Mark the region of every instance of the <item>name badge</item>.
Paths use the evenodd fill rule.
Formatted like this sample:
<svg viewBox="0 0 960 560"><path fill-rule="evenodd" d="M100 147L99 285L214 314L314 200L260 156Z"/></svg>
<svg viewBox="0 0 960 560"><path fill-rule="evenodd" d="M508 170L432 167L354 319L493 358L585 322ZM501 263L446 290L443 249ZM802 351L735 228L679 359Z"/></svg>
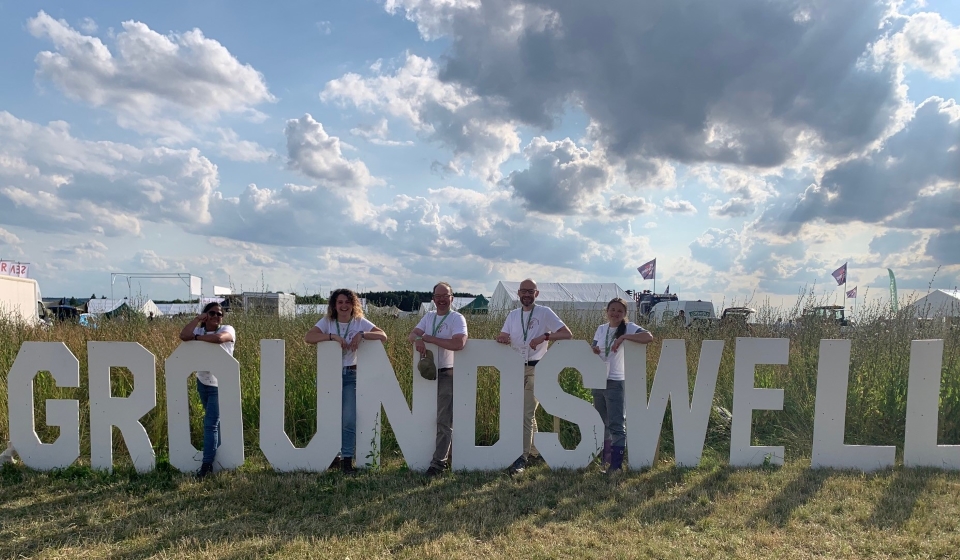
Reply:
<svg viewBox="0 0 960 560"><path fill-rule="evenodd" d="M525 345L520 348L519 349L523 362L525 363L527 362L529 357L530 351L531 350L529 346L525 344Z"/></svg>

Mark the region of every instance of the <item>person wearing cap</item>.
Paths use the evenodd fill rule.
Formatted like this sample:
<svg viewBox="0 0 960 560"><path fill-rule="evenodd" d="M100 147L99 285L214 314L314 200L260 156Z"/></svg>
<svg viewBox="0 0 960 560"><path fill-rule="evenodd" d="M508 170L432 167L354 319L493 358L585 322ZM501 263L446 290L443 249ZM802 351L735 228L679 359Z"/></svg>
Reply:
<svg viewBox="0 0 960 560"><path fill-rule="evenodd" d="M539 453L533 443L534 433L538 430L535 415L539 402L534 395L534 368L547 352L549 341L572 339L572 332L551 308L534 303L539 294L536 282L531 279L526 279L521 282L517 293L521 304L520 308L512 310L507 316L502 329L496 339L500 343L510 345L520 353L524 363L523 453L509 468L510 474L517 474L523 471L529 463L539 460Z"/></svg>
<svg viewBox="0 0 960 560"><path fill-rule="evenodd" d="M427 353L426 344L433 344L439 347L437 359L437 425L435 450L430 466L426 472L428 476L439 476L446 468L452 444L453 404L453 380L454 352L464 349L468 336L466 320L463 315L451 309L453 298L453 289L447 282L438 282L433 289L433 300L436 310L427 313L407 337L413 345L422 358Z"/></svg>
<svg viewBox="0 0 960 560"><path fill-rule="evenodd" d="M312 344L327 341L334 341L339 343L342 349L342 378L341 447L339 465L343 474L352 474L356 472L353 462L356 440L356 395L357 349L364 340L379 340L386 343L387 337L386 333L364 317L361 302L356 293L349 289L342 288L333 291L329 299L328 312L304 337L305 342Z"/></svg>

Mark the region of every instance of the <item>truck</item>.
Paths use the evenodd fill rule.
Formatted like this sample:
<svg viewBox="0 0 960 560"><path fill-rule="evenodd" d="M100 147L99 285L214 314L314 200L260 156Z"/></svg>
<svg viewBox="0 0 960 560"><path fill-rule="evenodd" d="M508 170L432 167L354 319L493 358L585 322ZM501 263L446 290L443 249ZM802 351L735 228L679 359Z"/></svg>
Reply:
<svg viewBox="0 0 960 560"><path fill-rule="evenodd" d="M40 289L36 280L28 278L23 278L12 276L0 275L0 318L32 326L38 326L45 323L46 313L42 301Z"/></svg>
<svg viewBox="0 0 960 560"><path fill-rule="evenodd" d="M685 326L698 325L710 325L717 320L714 307L712 302L699 300L679 300L677 301L665 301L658 303L651 309L651 321L658 324L677 319L682 315Z"/></svg>

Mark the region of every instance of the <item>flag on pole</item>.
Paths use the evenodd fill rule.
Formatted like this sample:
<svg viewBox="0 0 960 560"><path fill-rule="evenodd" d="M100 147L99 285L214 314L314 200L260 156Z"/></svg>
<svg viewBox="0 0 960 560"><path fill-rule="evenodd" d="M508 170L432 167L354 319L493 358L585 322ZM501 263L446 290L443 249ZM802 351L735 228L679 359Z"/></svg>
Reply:
<svg viewBox="0 0 960 560"><path fill-rule="evenodd" d="M655 278L656 266L656 259L654 259L644 264L637 269L640 274L644 280L653 279Z"/></svg>
<svg viewBox="0 0 960 560"><path fill-rule="evenodd" d="M849 299L856 299L857 297L857 287L854 287L854 288L846 292L846 298Z"/></svg>
<svg viewBox="0 0 960 560"><path fill-rule="evenodd" d="M847 263L846 263L840 267L833 272L832 275L835 279L839 285L846 283L847 267Z"/></svg>
<svg viewBox="0 0 960 560"><path fill-rule="evenodd" d="M890 287L891 309L893 313L897 313L899 309L898 295L895 277L893 270L888 268L889 277L890 283Z"/></svg>
<svg viewBox="0 0 960 560"><path fill-rule="evenodd" d="M670 289L668 284L664 292L665 294L669 294L670 293Z"/></svg>

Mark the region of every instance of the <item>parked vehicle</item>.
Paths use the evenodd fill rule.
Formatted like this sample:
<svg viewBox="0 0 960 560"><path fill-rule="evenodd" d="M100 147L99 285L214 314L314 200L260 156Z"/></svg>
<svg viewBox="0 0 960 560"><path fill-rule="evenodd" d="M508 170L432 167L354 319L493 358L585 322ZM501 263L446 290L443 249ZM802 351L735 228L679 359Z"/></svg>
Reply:
<svg viewBox="0 0 960 560"><path fill-rule="evenodd" d="M0 315L12 320L25 323L32 326L45 325L46 313L43 305L39 286L36 280L33 279L2 275L0 279Z"/></svg>
<svg viewBox="0 0 960 560"><path fill-rule="evenodd" d="M685 326L708 326L717 320L712 302L699 300L680 300L678 301L663 301L654 306L651 313L652 322L660 324L673 320L682 320Z"/></svg>
<svg viewBox="0 0 960 560"><path fill-rule="evenodd" d="M802 317L806 320L829 322L835 323L839 328L841 333L847 333L853 331L855 327L854 323L845 317L845 306L841 305L826 305L805 309Z"/></svg>

